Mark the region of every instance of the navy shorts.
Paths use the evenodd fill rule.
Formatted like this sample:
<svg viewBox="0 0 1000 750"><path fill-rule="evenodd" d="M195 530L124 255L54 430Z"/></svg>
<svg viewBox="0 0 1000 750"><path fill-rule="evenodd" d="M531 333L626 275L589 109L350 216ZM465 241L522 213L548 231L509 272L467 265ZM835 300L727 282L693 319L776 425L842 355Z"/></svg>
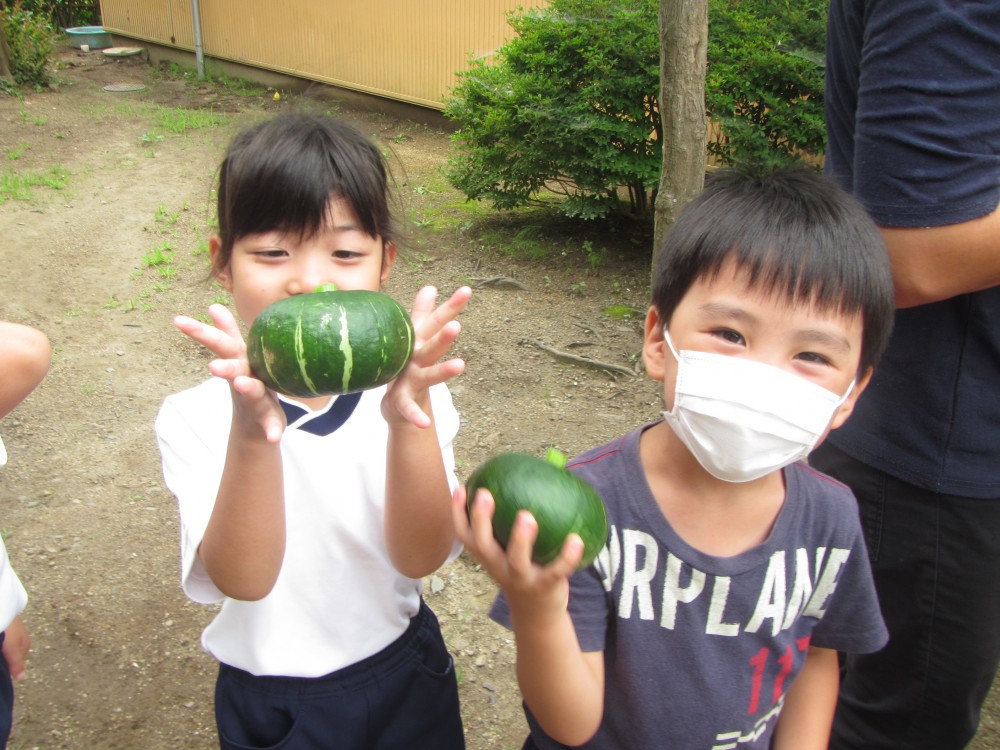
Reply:
<svg viewBox="0 0 1000 750"><path fill-rule="evenodd" d="M256 676L221 663L216 688L215 707L221 750L271 749L308 750L463 750L465 746L453 659L446 648L435 614L423 603L404 634L382 651L348 667L318 678Z"/></svg>

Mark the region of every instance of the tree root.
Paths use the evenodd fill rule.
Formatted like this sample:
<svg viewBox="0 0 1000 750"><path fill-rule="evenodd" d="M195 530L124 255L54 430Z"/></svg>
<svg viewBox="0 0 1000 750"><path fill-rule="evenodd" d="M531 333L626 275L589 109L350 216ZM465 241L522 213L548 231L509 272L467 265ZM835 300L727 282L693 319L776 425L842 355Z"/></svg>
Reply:
<svg viewBox="0 0 1000 750"><path fill-rule="evenodd" d="M516 288L521 290L528 291L528 287L514 279L507 277L491 277L493 278L471 279L475 282L473 288L496 287L506 286Z"/></svg>
<svg viewBox="0 0 1000 750"><path fill-rule="evenodd" d="M633 370L627 367L594 359L579 356L566 352L554 349L534 339L524 338L519 343L523 345L530 345L540 349L548 353L557 359L576 364L592 367L613 373L634 376Z"/></svg>

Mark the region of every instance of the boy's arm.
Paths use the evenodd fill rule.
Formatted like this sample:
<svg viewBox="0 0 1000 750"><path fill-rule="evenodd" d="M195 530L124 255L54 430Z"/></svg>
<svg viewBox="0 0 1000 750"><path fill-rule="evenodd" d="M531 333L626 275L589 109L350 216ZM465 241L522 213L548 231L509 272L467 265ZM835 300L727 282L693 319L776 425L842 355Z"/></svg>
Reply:
<svg viewBox="0 0 1000 750"><path fill-rule="evenodd" d="M36 329L23 325L0 321L0 417L5 416L27 397L38 385L46 375L51 361L51 346L47 337Z"/></svg>
<svg viewBox="0 0 1000 750"><path fill-rule="evenodd" d="M776 727L772 750L827 750L839 686L839 667L837 651L830 649L810 647L803 667L785 697L785 702Z"/></svg>
<svg viewBox="0 0 1000 750"><path fill-rule="evenodd" d="M584 544L578 535L570 535L559 558L547 566L535 565L529 557L538 531L537 523L530 513L522 511L517 515L506 551L494 540L492 528L493 500L487 491L480 490L473 505L471 523L466 513L466 492L461 486L455 493L452 510L456 532L465 545L503 589L510 611L517 649L516 666L519 684L526 704L547 734L563 744L578 745L590 740L603 720L604 674L604 651L582 652L568 609L569 577L575 570L582 556Z"/></svg>
<svg viewBox="0 0 1000 750"><path fill-rule="evenodd" d="M384 531L390 559L399 572L411 578L420 578L431 573L443 564L452 548L455 536L450 509L451 490L434 421L429 389L461 373L465 364L459 359L440 360L449 352L461 329L457 317L467 304L472 291L467 287L461 288L439 307L435 307L436 291L433 287L423 287L415 298L412 315L416 336L414 354L408 367L390 386L382 403L382 413L389 426Z"/></svg>
<svg viewBox="0 0 1000 750"><path fill-rule="evenodd" d="M564 607L560 611L549 613L537 611L519 611L508 594L516 646L516 673L523 697L535 718L549 736L561 743L573 746L583 744L595 734L603 719L604 673L604 651L582 652L569 614Z"/></svg>

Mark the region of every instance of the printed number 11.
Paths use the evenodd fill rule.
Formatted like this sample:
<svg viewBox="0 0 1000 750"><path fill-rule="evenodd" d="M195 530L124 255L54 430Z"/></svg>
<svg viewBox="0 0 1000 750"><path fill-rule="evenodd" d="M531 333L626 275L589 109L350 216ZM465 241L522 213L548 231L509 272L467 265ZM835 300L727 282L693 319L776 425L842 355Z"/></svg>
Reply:
<svg viewBox="0 0 1000 750"><path fill-rule="evenodd" d="M771 652L768 648L763 648L748 661L754 669L751 698L748 710L749 715L756 713L759 707L761 690L765 672ZM792 671L794 664L794 655L790 643L786 648L785 653L776 659L781 668L775 678L772 699L772 705L777 703L783 693L785 679ZM808 636L795 640L799 652L805 652L809 649L810 638Z"/></svg>

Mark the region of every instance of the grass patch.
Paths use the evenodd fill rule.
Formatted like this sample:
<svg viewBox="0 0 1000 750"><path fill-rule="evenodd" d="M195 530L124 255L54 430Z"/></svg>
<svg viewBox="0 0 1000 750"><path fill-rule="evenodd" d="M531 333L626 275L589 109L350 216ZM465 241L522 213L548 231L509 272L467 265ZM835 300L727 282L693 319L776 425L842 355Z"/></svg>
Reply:
<svg viewBox="0 0 1000 750"><path fill-rule="evenodd" d="M209 110L159 107L157 115L157 123L159 128L169 133L181 135L193 130L218 127L224 125L228 122L228 116Z"/></svg>
<svg viewBox="0 0 1000 750"><path fill-rule="evenodd" d="M29 201L32 196L32 191L36 188L47 188L57 190L63 190L68 183L68 172L60 166L55 166L43 172L31 172L19 174L12 170L0 171L0 204L10 200Z"/></svg>

